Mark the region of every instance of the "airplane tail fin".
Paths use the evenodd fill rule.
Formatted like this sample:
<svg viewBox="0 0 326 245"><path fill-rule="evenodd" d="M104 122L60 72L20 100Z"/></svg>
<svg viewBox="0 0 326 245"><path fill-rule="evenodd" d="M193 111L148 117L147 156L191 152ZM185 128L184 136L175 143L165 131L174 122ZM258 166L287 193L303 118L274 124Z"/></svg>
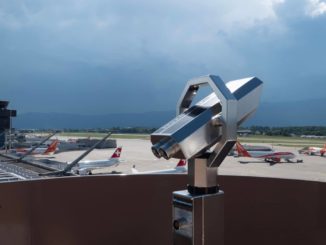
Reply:
<svg viewBox="0 0 326 245"><path fill-rule="evenodd" d="M111 159L116 159L120 158L121 153L122 149L122 146L118 146L120 147L116 148L115 152L112 154Z"/></svg>
<svg viewBox="0 0 326 245"><path fill-rule="evenodd" d="M185 167L187 163L185 159L180 159L180 160L177 164L175 168L184 167Z"/></svg>
<svg viewBox="0 0 326 245"><path fill-rule="evenodd" d="M59 142L58 140L54 140L48 147L44 153L43 154L45 155L54 154L57 148L57 146Z"/></svg>
<svg viewBox="0 0 326 245"><path fill-rule="evenodd" d="M236 148L239 156L247 157L251 157L251 156L245 148L241 145L239 141L237 141L236 144Z"/></svg>

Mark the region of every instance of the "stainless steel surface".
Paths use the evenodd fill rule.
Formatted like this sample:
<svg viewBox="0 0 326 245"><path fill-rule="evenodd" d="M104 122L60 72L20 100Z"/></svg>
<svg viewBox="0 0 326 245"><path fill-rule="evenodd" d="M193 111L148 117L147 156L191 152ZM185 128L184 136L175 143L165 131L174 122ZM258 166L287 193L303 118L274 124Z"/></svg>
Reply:
<svg viewBox="0 0 326 245"><path fill-rule="evenodd" d="M218 167L223 161L229 152L232 148L236 140L236 136L237 128L255 112L258 107L263 85L262 81L255 77L250 77L252 78L247 78L231 81L227 83L227 87L235 97L235 100L228 100L226 97L227 103L225 101L223 107L223 101L221 101L222 105L222 117L217 120L222 122L222 134L221 138L218 142L209 158L209 166L214 167ZM226 112L224 113L227 115L223 115L223 108Z"/></svg>
<svg viewBox="0 0 326 245"><path fill-rule="evenodd" d="M218 185L217 180L217 167L208 167L207 163L209 159L203 158L195 158L193 159L189 159L188 162L188 174L189 180L188 184L192 186L201 187L211 187L216 186Z"/></svg>
<svg viewBox="0 0 326 245"><path fill-rule="evenodd" d="M236 99L229 88L225 84L220 77L212 75L202 76L204 77L195 78L189 81L188 82L184 91L177 106L177 110L179 110L179 113L184 112L190 105L188 101L192 101L190 97L187 98L187 95L190 95L188 91L201 86L205 85L209 85L212 89L215 95L218 102L220 110L214 115L210 119L213 126L221 130L220 138L207 145L206 148L207 149L214 144L218 142L214 150L216 156L219 156L219 158L211 157L209 165L214 164L217 166L222 162L227 154L229 149L224 150L229 144L226 143L229 141L234 143L236 139L237 121L236 115L237 113L237 106ZM208 132L209 135L212 132ZM214 128L211 129L215 131Z"/></svg>
<svg viewBox="0 0 326 245"><path fill-rule="evenodd" d="M189 176L188 191L174 192L173 196L174 236L174 244L200 245L224 244L224 215L223 192L218 190L217 177L217 169L232 148L236 140L237 127L249 117L255 111L258 106L262 86L262 82L256 78L249 78L232 81L226 84L218 76L208 75L188 81L177 105L177 117L157 130L151 135L152 151L156 157L172 158L188 158L189 165L188 178ZM193 106L191 104L198 90L202 85L209 85L213 92ZM207 151L215 144L213 152Z"/></svg>
<svg viewBox="0 0 326 245"><path fill-rule="evenodd" d="M217 193L209 195L202 195L192 196L186 191L177 191L173 193L173 236L175 245L201 245L199 244L211 245L215 244L222 245L224 244L224 194L221 190Z"/></svg>
<svg viewBox="0 0 326 245"><path fill-rule="evenodd" d="M158 157L171 158L184 158L189 159L200 155L211 147L216 144L215 148L209 159L208 165L212 167L219 166L232 147L236 139L236 131L238 126L254 113L258 105L262 87L262 82L257 78L247 78L239 80L231 81L226 84L217 76L211 75L193 79L188 82L182 94L178 103L177 110L178 116L160 128L151 135L152 149L154 155ZM203 99L193 106L190 107L193 99L200 87L208 84L214 92Z"/></svg>

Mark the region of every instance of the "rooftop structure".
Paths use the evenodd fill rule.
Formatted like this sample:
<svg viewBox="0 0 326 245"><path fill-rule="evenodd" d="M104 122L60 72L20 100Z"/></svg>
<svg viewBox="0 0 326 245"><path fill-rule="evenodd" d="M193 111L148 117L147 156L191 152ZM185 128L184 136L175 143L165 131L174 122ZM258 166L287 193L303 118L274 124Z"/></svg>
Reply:
<svg viewBox="0 0 326 245"><path fill-rule="evenodd" d="M6 139L6 131L10 131L11 129L11 119L12 117L16 117L16 110L11 110L7 109L9 102L10 101L0 101L0 148L4 147Z"/></svg>

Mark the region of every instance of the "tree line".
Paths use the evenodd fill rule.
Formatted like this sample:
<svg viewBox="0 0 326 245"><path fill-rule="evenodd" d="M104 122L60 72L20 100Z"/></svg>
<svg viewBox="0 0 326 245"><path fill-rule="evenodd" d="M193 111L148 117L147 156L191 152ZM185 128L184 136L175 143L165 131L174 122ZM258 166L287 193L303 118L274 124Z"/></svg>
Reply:
<svg viewBox="0 0 326 245"><path fill-rule="evenodd" d="M254 134L259 134L271 136L296 136L307 135L322 136L326 136L326 127L322 126L305 126L299 127L295 126L287 127L276 127L256 126L250 126L252 127L242 128L243 129L249 129Z"/></svg>
<svg viewBox="0 0 326 245"><path fill-rule="evenodd" d="M287 127L279 127L257 126L251 126L249 127L241 127L240 130L250 130L254 134L258 135L279 136L296 136L307 135L322 136L326 136L326 127L322 126L305 126L299 127L295 126ZM150 134L154 132L157 128L149 127L111 127L113 128L102 129L104 128L86 129L73 129L69 128L62 130L57 131L70 132L85 132L102 133L113 132L111 133L140 134ZM33 132L44 131L44 129L40 130L32 130ZM32 131L30 130L24 130L27 131Z"/></svg>

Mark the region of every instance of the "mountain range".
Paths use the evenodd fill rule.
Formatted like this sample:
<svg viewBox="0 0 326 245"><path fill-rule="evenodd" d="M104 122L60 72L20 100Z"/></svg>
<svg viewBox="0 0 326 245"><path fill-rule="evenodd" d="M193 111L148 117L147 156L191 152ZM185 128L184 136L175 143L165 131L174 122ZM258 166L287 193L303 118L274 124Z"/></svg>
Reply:
<svg viewBox="0 0 326 245"><path fill-rule="evenodd" d="M69 128L74 129L125 127L159 127L173 118L176 115L174 111L149 112L139 113L135 112L131 113L116 113L101 115L86 115L59 113L25 113L19 114L19 110L17 117L13 119L13 127L17 128L40 129L48 129L52 128L59 129ZM326 99L316 99L316 100L288 102L262 103L253 117L246 122L244 126L258 125L263 126L321 126L326 125L326 112L324 108Z"/></svg>

